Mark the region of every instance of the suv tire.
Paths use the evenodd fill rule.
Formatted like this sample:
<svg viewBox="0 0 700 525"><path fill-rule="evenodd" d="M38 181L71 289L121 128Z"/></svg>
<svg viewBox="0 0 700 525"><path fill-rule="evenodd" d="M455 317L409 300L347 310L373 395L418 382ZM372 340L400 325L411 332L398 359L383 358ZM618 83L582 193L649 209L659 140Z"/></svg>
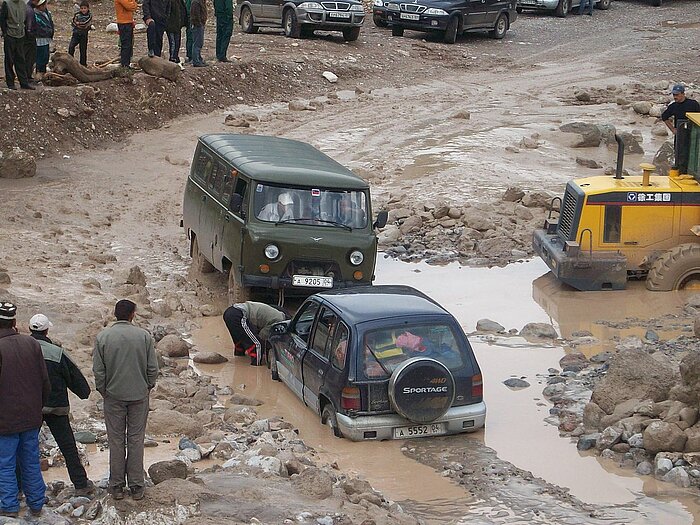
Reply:
<svg viewBox="0 0 700 525"><path fill-rule="evenodd" d="M329 401L324 407L322 412L321 419L322 423L328 426L332 431L332 432L335 437L343 437L338 427L337 418L336 412L332 406Z"/></svg>
<svg viewBox="0 0 700 525"><path fill-rule="evenodd" d="M505 14L501 13L498 17L494 26L494 30L490 31L490 36L495 39L503 39L506 35L509 26L507 17Z"/></svg>
<svg viewBox="0 0 700 525"><path fill-rule="evenodd" d="M442 417L449 409L454 401L455 393L455 381L450 371L445 365L434 359L425 357L415 357L406 361L394 370L389 381L389 397L392 408L400 415L410 421L420 424L430 423Z"/></svg>
<svg viewBox="0 0 700 525"><path fill-rule="evenodd" d="M662 6L662 0L651 0L651 5L655 7L659 7Z"/></svg>
<svg viewBox="0 0 700 525"><path fill-rule="evenodd" d="M239 22L241 29L244 33L253 34L258 32L258 27L254 25L254 19L250 8L244 6L241 11Z"/></svg>
<svg viewBox="0 0 700 525"><path fill-rule="evenodd" d="M404 34L404 28L396 25L392 25L392 36L398 37L402 37Z"/></svg>
<svg viewBox="0 0 700 525"><path fill-rule="evenodd" d="M295 12L293 8L289 8L284 11L283 18L283 26L284 32L286 37L295 38L300 38L301 34L301 27L299 23Z"/></svg>
<svg viewBox="0 0 700 525"><path fill-rule="evenodd" d="M208 273L212 273L216 268L204 257L199 248L198 243L197 237L195 236L192 242L192 251L191 255L192 259L192 265L194 269L198 272L203 274Z"/></svg>
<svg viewBox="0 0 700 525"><path fill-rule="evenodd" d="M443 38L444 42L448 44L454 44L456 41L459 25L459 19L457 16L453 16L449 19Z"/></svg>
<svg viewBox="0 0 700 525"><path fill-rule="evenodd" d="M378 27L383 28L387 27L388 25L387 21L382 19L380 16L374 14L373 19L374 24Z"/></svg>
<svg viewBox="0 0 700 525"><path fill-rule="evenodd" d="M277 364L276 353L274 348L269 348L267 357L269 366L271 371L271 377L273 381L280 381L279 373Z"/></svg>
<svg viewBox="0 0 700 525"><path fill-rule="evenodd" d="M608 10L611 6L611 0L601 0L594 6L598 9L603 10Z"/></svg>
<svg viewBox="0 0 700 525"><path fill-rule="evenodd" d="M559 4L557 6L555 10L555 14L557 17L564 18L568 15L571 10L571 0L559 0Z"/></svg>
<svg viewBox="0 0 700 525"><path fill-rule="evenodd" d="M355 41L358 39L360 32L361 27L352 27L350 28L345 28L342 32L344 40L350 42Z"/></svg>

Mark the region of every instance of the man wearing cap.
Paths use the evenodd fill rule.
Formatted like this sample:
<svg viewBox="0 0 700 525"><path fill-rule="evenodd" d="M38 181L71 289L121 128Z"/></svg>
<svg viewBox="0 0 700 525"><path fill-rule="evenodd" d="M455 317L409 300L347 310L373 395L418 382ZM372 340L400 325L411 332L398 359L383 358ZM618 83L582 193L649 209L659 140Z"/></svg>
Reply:
<svg viewBox="0 0 700 525"><path fill-rule="evenodd" d="M94 485L88 478L85 470L81 463L69 417L70 407L67 389L71 389L80 399L87 399L91 392L90 387L80 370L73 362L62 348L54 344L48 336L48 331L53 325L44 314L36 314L30 320L29 325L32 337L38 341L41 348L51 384L51 392L43 408L43 418L50 430L65 460L69 476L74 486L76 496L84 496L88 494L94 489Z"/></svg>
<svg viewBox="0 0 700 525"><path fill-rule="evenodd" d="M279 308L258 302L248 301L244 303L237 303L229 307L223 314L223 318L234 344L234 356L248 355L251 359L251 365L259 366L262 362L263 356L261 339L264 341L268 339L272 325L287 319L286 314Z"/></svg>
<svg viewBox="0 0 700 525"><path fill-rule="evenodd" d="M93 367L96 388L104 398L104 410L110 457L109 489L114 499L123 499L127 480L133 499L139 500L144 498L144 468L143 464L145 433L149 407L149 392L155 386L158 373L158 367L153 338L149 332L132 324L136 310L136 304L126 299L117 302L114 311L117 322L98 333L93 354Z"/></svg>
<svg viewBox="0 0 700 525"><path fill-rule="evenodd" d="M700 112L700 104L695 100L686 97L684 84L675 84L672 89L672 95L674 100L663 113L661 118L672 133L675 135L676 133L679 120L686 119L686 113L691 112Z"/></svg>
<svg viewBox="0 0 700 525"><path fill-rule="evenodd" d="M30 336L19 334L16 328L16 305L6 301L0 301L0 515L17 517L19 511L18 488L16 469L20 474L22 491L33 516L40 516L44 505L46 488L41 473L38 435L42 422L42 409L51 390L47 371L39 343Z"/></svg>
<svg viewBox="0 0 700 525"><path fill-rule="evenodd" d="M288 193L281 193L278 197L277 202L270 203L263 207L258 215L258 219L271 222L275 222L294 218L292 207L293 207L293 201L292 196Z"/></svg>

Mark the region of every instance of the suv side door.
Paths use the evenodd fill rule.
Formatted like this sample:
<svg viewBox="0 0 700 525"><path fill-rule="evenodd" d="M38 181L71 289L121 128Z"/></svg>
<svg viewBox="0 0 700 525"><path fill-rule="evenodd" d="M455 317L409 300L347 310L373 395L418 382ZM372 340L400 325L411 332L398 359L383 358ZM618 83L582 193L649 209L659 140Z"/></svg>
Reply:
<svg viewBox="0 0 700 525"><path fill-rule="evenodd" d="M311 336L308 351L304 353L302 368L304 391L304 402L320 414L319 395L324 385L326 374L330 365L329 355L331 343L338 320L336 314L325 305L318 314L314 330Z"/></svg>
<svg viewBox="0 0 700 525"><path fill-rule="evenodd" d="M467 12L464 17L464 28L467 29L481 27L485 26L487 22L487 0L466 0L468 5Z"/></svg>
<svg viewBox="0 0 700 525"><path fill-rule="evenodd" d="M308 348L308 343L320 304L313 299L309 299L301 307L290 324L288 332L276 348L276 354L278 373L280 378L300 399L304 400L304 391L302 363Z"/></svg>
<svg viewBox="0 0 700 525"><path fill-rule="evenodd" d="M494 26L498 17L500 13L505 11L507 12L513 0L486 0L487 8L487 12L486 16L485 23L490 26Z"/></svg>

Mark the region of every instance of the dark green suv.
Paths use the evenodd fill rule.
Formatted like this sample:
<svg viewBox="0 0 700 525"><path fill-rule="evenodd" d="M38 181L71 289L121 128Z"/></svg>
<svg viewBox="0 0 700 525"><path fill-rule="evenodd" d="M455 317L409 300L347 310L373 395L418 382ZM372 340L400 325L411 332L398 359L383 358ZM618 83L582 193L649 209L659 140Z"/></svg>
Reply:
<svg viewBox="0 0 700 525"><path fill-rule="evenodd" d="M224 134L210 134L199 138L185 192L183 207L183 223L189 239L193 265L201 272L217 271L228 273L230 302L242 302L248 299L251 288L279 290L281 301L286 290L306 295L320 289L339 288L371 283L374 277L377 241L374 229L386 225L386 212L381 212L373 224L369 187L365 181L332 159L306 143L267 136Z"/></svg>

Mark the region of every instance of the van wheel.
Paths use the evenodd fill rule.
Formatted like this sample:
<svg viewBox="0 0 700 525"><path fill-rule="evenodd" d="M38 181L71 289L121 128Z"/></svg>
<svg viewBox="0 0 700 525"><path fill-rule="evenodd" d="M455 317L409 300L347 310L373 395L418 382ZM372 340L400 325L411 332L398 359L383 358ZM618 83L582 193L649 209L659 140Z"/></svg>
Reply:
<svg viewBox="0 0 700 525"><path fill-rule="evenodd" d="M249 300L250 290L238 283L235 277L235 271L233 267L229 270L228 279L228 290L229 304L243 303Z"/></svg>
<svg viewBox="0 0 700 525"><path fill-rule="evenodd" d="M692 280L700 279L700 244L692 243L687 243L675 247L665 252L655 260L648 274L646 283L647 289L654 291L669 291L681 289Z"/></svg>
<svg viewBox="0 0 700 525"><path fill-rule="evenodd" d="M604 10L608 10L611 6L611 0L599 0L599 2L595 5L597 9Z"/></svg>
<svg viewBox="0 0 700 525"><path fill-rule="evenodd" d="M443 39L445 43L450 44L454 44L456 41L459 24L459 20L457 16L452 16L448 22L444 35Z"/></svg>
<svg viewBox="0 0 700 525"><path fill-rule="evenodd" d="M564 18L568 15L571 9L571 0L560 0L555 10L555 14L557 17Z"/></svg>
<svg viewBox="0 0 700 525"><path fill-rule="evenodd" d="M508 27L508 20L505 14L501 14L496 21L494 28L490 33L490 36L495 39L503 39L507 33Z"/></svg>
<svg viewBox="0 0 700 525"><path fill-rule="evenodd" d="M295 12L292 8L288 8L284 13L283 18L283 27L285 35L290 38L300 38L301 34L301 27L299 23Z"/></svg>
<svg viewBox="0 0 700 525"><path fill-rule="evenodd" d="M396 25L392 25L392 36L398 37L402 37L404 34L404 28Z"/></svg>
<svg viewBox="0 0 700 525"><path fill-rule="evenodd" d="M350 42L355 41L358 39L360 32L360 27L351 27L353 28L349 28L343 29L343 36L344 40Z"/></svg>
<svg viewBox="0 0 700 525"><path fill-rule="evenodd" d="M243 7L241 12L240 19L240 24L241 28L244 33L252 34L258 32L258 27L254 25L254 21L253 16L251 10L247 7Z"/></svg>
<svg viewBox="0 0 700 525"><path fill-rule="evenodd" d="M194 269L200 273L211 273L216 269L204 256L199 249L197 237L195 236L192 242L191 248L192 266Z"/></svg>
<svg viewBox="0 0 700 525"><path fill-rule="evenodd" d="M327 403L323 409L321 418L321 422L329 427L333 433L334 437L343 437L339 429L337 421L337 416L335 411L330 403Z"/></svg>

